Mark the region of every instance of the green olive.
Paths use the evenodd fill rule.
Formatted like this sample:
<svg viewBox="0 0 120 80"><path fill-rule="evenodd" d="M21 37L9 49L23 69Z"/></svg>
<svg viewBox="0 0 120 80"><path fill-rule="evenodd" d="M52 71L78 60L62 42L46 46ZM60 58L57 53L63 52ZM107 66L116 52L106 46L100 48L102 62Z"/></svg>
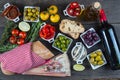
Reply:
<svg viewBox="0 0 120 80"><path fill-rule="evenodd" d="M101 60L100 61L99 60L97 64L100 65L104 64L104 62L105 61Z"/></svg>
<svg viewBox="0 0 120 80"><path fill-rule="evenodd" d="M36 15L39 15L39 11L36 11Z"/></svg>
<svg viewBox="0 0 120 80"><path fill-rule="evenodd" d="M97 61L92 62L93 65L96 66L97 65Z"/></svg>
<svg viewBox="0 0 120 80"><path fill-rule="evenodd" d="M90 58L89 62L90 60L90 63L92 63L96 60L94 58Z"/></svg>
<svg viewBox="0 0 120 80"><path fill-rule="evenodd" d="M96 59L94 60L98 61L102 60L102 57L100 56L98 56L94 58Z"/></svg>
<svg viewBox="0 0 120 80"><path fill-rule="evenodd" d="M90 54L91 59L92 57L96 57L97 55L97 54L93 52L93 53Z"/></svg>
<svg viewBox="0 0 120 80"><path fill-rule="evenodd" d="M97 55L102 56L102 52L101 51L97 51L96 53Z"/></svg>
<svg viewBox="0 0 120 80"><path fill-rule="evenodd" d="M30 12L29 11L28 16L32 16L33 14L34 13Z"/></svg>
<svg viewBox="0 0 120 80"><path fill-rule="evenodd" d="M25 16L24 18L25 20L29 20L30 19L29 16Z"/></svg>
<svg viewBox="0 0 120 80"><path fill-rule="evenodd" d="M61 46L60 45L56 46L60 49L61 49Z"/></svg>
<svg viewBox="0 0 120 80"><path fill-rule="evenodd" d="M61 44L61 48L65 48L66 47L65 44Z"/></svg>
<svg viewBox="0 0 120 80"><path fill-rule="evenodd" d="M35 7L34 9L33 7L32 12L35 13L36 11Z"/></svg>
<svg viewBox="0 0 120 80"><path fill-rule="evenodd" d="M31 17L30 21L34 21L35 19L36 18Z"/></svg>
<svg viewBox="0 0 120 80"><path fill-rule="evenodd" d="M61 44L62 42L63 44L67 42L65 40L61 40Z"/></svg>
<svg viewBox="0 0 120 80"><path fill-rule="evenodd" d="M66 48L62 48L62 51L66 51Z"/></svg>
<svg viewBox="0 0 120 80"><path fill-rule="evenodd" d="M60 42L57 42L58 47L60 44Z"/></svg>
<svg viewBox="0 0 120 80"><path fill-rule="evenodd" d="M31 12L31 8L27 8L27 11L30 12Z"/></svg>

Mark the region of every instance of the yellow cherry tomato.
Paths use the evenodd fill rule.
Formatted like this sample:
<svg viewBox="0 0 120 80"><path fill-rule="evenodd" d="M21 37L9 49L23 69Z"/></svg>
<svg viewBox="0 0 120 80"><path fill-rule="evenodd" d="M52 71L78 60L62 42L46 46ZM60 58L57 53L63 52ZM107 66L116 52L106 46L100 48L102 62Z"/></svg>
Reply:
<svg viewBox="0 0 120 80"><path fill-rule="evenodd" d="M60 18L60 15L59 14L55 14L50 16L50 21L54 23L59 22Z"/></svg>
<svg viewBox="0 0 120 80"><path fill-rule="evenodd" d="M40 16L41 20L45 20L44 21L48 20L49 16L50 16L48 12L46 11L42 11L40 14Z"/></svg>
<svg viewBox="0 0 120 80"><path fill-rule="evenodd" d="M48 12L51 14L56 14L58 11L58 7L56 5L52 5L48 8Z"/></svg>

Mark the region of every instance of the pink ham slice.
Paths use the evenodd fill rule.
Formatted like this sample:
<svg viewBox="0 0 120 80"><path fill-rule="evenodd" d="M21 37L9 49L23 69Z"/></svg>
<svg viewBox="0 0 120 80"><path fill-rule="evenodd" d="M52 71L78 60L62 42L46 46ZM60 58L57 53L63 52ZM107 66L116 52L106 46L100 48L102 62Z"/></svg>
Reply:
<svg viewBox="0 0 120 80"><path fill-rule="evenodd" d="M53 58L43 65L41 66L39 66L30 70L23 73L25 75L34 75L49 76L53 76L60 77L71 76L70 65L68 57L66 53L62 54L61 54Z"/></svg>

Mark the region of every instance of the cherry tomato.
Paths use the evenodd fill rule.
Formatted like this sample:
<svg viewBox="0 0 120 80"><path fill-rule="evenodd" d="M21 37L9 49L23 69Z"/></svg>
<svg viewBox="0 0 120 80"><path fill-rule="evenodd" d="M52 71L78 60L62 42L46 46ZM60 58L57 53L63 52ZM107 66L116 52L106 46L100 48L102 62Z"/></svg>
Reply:
<svg viewBox="0 0 120 80"><path fill-rule="evenodd" d="M15 36L11 36L9 39L10 43L15 44L17 40Z"/></svg>
<svg viewBox="0 0 120 80"><path fill-rule="evenodd" d="M74 15L74 9L70 8L68 8L67 11L68 14L72 16Z"/></svg>
<svg viewBox="0 0 120 80"><path fill-rule="evenodd" d="M19 30L17 29L13 29L11 32L12 35L17 36L19 35Z"/></svg>
<svg viewBox="0 0 120 80"><path fill-rule="evenodd" d="M75 11L74 14L74 16L79 16L80 14L80 12L79 11Z"/></svg>
<svg viewBox="0 0 120 80"><path fill-rule="evenodd" d="M19 38L17 41L17 44L21 45L24 44L25 40L23 38Z"/></svg>
<svg viewBox="0 0 120 80"><path fill-rule="evenodd" d="M54 33L55 32L55 28L53 27L51 27L50 30L51 33Z"/></svg>
<svg viewBox="0 0 120 80"><path fill-rule="evenodd" d="M27 33L25 32L20 31L22 32L19 33L19 37L25 39L27 35Z"/></svg>
<svg viewBox="0 0 120 80"><path fill-rule="evenodd" d="M70 8L74 9L78 7L79 7L79 3L77 2L71 2L70 4Z"/></svg>
<svg viewBox="0 0 120 80"><path fill-rule="evenodd" d="M49 28L47 26L42 28L43 33L47 34L48 32L49 34Z"/></svg>
<svg viewBox="0 0 120 80"><path fill-rule="evenodd" d="M39 33L39 35L42 39L44 36L44 35L42 31L42 29Z"/></svg>

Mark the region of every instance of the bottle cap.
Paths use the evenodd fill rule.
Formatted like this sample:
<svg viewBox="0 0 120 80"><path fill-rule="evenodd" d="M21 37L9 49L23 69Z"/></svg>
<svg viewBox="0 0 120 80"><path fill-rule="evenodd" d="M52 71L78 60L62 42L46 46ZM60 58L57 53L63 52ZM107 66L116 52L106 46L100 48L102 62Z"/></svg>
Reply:
<svg viewBox="0 0 120 80"><path fill-rule="evenodd" d="M101 9L101 6L100 2L95 2L93 6L93 7L97 9Z"/></svg>
<svg viewBox="0 0 120 80"><path fill-rule="evenodd" d="M105 14L104 9L101 9L99 15L101 23L102 21L106 21L107 19Z"/></svg>

